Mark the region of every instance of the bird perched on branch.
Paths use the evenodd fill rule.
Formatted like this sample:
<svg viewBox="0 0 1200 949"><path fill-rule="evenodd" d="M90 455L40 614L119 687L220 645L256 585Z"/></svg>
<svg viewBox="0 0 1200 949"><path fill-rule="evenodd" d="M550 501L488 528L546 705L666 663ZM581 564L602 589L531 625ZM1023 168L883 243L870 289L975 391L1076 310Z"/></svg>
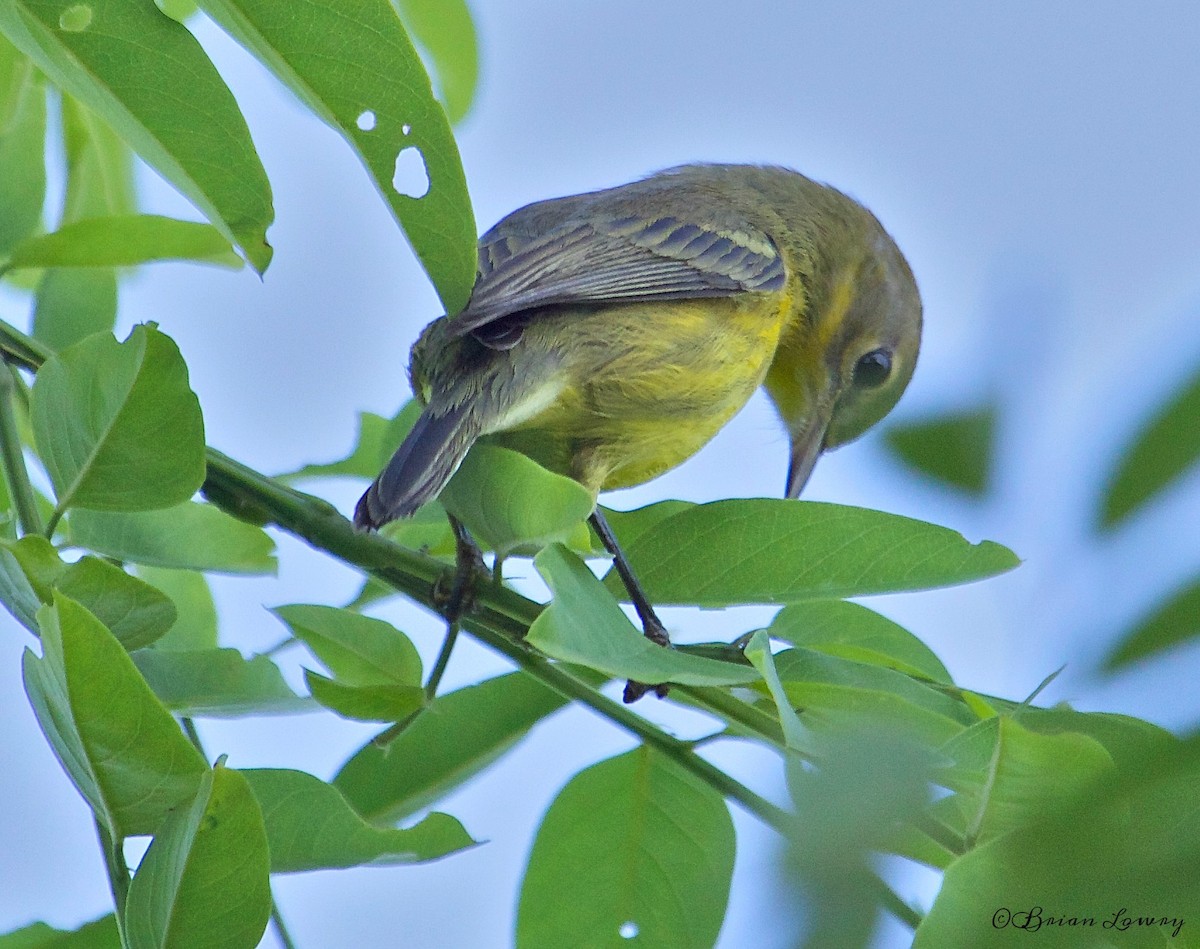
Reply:
<svg viewBox="0 0 1200 949"><path fill-rule="evenodd" d="M791 441L785 496L798 496L821 453L856 438L890 411L912 377L923 323L913 274L897 246L870 211L840 192L784 168L741 165L687 165L618 187L529 204L502 219L480 239L477 281L466 309L431 322L411 350L411 386L425 407L409 435L356 507L355 524L368 529L411 514L441 491L476 440L486 439L525 453L548 469L574 478L594 493L647 482L695 454L764 384ZM615 559L648 636L665 645L667 638L597 510L592 523Z"/></svg>

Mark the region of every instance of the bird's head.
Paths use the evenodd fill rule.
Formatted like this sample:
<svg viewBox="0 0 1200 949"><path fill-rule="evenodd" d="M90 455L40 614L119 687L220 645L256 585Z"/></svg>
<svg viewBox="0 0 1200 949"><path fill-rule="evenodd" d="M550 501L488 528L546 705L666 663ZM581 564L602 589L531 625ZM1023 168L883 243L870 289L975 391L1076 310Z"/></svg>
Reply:
<svg viewBox="0 0 1200 949"><path fill-rule="evenodd" d="M784 333L766 379L766 387L789 434L791 451L786 490L787 498L798 497L822 453L857 438L887 414L901 397L915 368L922 327L922 308L915 280L898 247L866 211L868 228L855 228L828 253L810 275L803 299Z"/></svg>

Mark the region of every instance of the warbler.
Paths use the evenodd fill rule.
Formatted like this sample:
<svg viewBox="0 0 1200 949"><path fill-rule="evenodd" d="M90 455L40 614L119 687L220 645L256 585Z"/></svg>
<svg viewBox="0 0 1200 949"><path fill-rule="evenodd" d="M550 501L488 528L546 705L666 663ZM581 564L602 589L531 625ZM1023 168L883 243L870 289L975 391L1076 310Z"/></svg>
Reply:
<svg viewBox="0 0 1200 949"><path fill-rule="evenodd" d="M407 515L438 495L476 439L486 436L584 484L592 493L641 484L674 467L702 448L763 383L791 440L785 496L798 496L821 453L854 439L889 412L906 387L916 364L923 314L915 280L898 247L871 213L847 195L786 168L742 165L687 165L619 187L529 204L504 218L480 238L477 281L466 309L429 324L411 350L411 387L426 407L412 431L358 505L356 522L370 528Z"/></svg>
<svg viewBox="0 0 1200 949"><path fill-rule="evenodd" d="M480 238L477 279L467 308L429 324L412 349L409 379L425 409L403 443L357 505L355 524L368 529L412 514L443 489L475 441L483 438L523 452L548 469L573 477L594 494L650 481L693 455L764 385L791 440L785 496L798 496L821 453L854 439L892 410L912 375L919 350L923 311L912 272L894 241L868 209L835 189L781 167L699 164L677 167L619 187L529 204L507 216ZM611 533L597 513L592 521L612 553L651 638L665 643L665 634L639 591Z"/></svg>

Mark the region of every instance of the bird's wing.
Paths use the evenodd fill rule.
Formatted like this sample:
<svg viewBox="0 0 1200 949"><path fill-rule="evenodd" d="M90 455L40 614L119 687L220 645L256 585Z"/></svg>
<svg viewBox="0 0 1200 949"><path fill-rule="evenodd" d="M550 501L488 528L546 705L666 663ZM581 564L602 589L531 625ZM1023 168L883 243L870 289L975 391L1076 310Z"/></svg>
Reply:
<svg viewBox="0 0 1200 949"><path fill-rule="evenodd" d="M547 214L557 202L545 202L542 212L523 221L519 210L480 238L478 278L468 307L451 321L456 333L462 336L509 316L545 306L564 304L593 304L728 296L747 291L782 290L787 278L781 254L768 235L746 222L732 219L717 225L701 225L669 213L661 216L604 213L597 208L581 215L578 208L563 207L567 215Z"/></svg>

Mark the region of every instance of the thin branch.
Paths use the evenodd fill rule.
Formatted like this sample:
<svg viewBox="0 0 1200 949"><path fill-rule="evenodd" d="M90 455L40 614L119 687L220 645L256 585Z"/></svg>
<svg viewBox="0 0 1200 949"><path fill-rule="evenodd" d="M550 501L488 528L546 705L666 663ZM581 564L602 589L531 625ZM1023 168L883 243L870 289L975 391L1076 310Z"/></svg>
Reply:
<svg viewBox="0 0 1200 949"><path fill-rule="evenodd" d="M39 534L43 529L40 513L37 507L35 494L29 479L13 406L17 391L17 381L12 374L6 360L0 371L0 460L23 534Z"/></svg>

